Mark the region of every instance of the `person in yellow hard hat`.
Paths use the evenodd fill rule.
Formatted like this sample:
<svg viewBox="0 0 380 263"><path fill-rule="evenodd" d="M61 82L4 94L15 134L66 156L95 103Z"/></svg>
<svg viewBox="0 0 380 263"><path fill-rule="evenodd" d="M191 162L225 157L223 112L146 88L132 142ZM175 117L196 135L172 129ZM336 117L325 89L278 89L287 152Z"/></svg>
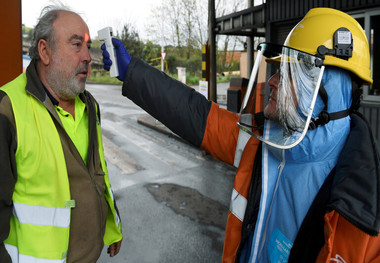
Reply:
<svg viewBox="0 0 380 263"><path fill-rule="evenodd" d="M360 103L360 85L372 82L370 69L369 48L363 29L351 16L337 10L326 8L316 8L310 10L288 35L284 45L265 43L259 44L259 50L245 97L239 114L228 112L190 88L149 66L138 58L131 58L119 39L113 39L120 74L118 78L123 81L122 93L183 138L212 154L216 158L237 167L225 235L223 262L380 262L380 239L378 235L380 226L379 155L370 129L364 117L357 111ZM253 112L248 103L255 95L255 87L265 85L273 90L262 112ZM109 69L112 63L107 52L102 45L105 69ZM261 68L265 68L268 79L264 82L257 77ZM265 63L266 67L259 67L260 63Z"/></svg>

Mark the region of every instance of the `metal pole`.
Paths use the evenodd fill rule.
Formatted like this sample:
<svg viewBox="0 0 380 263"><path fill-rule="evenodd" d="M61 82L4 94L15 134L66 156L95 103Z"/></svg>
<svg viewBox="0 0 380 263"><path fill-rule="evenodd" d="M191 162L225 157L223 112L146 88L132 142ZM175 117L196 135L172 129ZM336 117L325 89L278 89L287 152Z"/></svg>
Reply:
<svg viewBox="0 0 380 263"><path fill-rule="evenodd" d="M252 69L254 60L254 39L253 35L247 37L247 77L249 80L251 73ZM252 7L253 5L253 0L248 0L248 8Z"/></svg>
<svg viewBox="0 0 380 263"><path fill-rule="evenodd" d="M209 99L212 101L217 102L216 89L217 89L216 76L216 47L215 18L215 0L209 0L209 4L208 31L209 38L210 52L210 70L209 91Z"/></svg>
<svg viewBox="0 0 380 263"><path fill-rule="evenodd" d="M206 81L209 82L210 78L210 71L209 50L209 45L202 45L202 81Z"/></svg>

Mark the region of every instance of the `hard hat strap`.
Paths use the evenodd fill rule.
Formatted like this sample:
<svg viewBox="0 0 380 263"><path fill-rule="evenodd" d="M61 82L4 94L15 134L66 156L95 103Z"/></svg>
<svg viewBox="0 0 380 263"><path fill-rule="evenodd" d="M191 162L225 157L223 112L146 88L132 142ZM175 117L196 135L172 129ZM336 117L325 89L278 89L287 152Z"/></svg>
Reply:
<svg viewBox="0 0 380 263"><path fill-rule="evenodd" d="M335 120L339 119L344 118L350 114L351 112L351 108L349 109L331 113L328 112L328 96L326 91L323 85L323 83L322 82L319 90L319 94L325 105L324 109L321 112L318 117L311 119L308 130L312 130L322 125L328 124L331 120Z"/></svg>

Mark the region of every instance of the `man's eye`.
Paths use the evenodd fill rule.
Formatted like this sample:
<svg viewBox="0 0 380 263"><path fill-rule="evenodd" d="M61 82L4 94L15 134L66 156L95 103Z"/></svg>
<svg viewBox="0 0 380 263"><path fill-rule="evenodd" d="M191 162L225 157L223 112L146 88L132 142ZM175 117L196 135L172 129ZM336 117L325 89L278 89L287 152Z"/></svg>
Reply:
<svg viewBox="0 0 380 263"><path fill-rule="evenodd" d="M82 46L82 42L73 42L72 45L75 50L76 48L76 50L81 48Z"/></svg>

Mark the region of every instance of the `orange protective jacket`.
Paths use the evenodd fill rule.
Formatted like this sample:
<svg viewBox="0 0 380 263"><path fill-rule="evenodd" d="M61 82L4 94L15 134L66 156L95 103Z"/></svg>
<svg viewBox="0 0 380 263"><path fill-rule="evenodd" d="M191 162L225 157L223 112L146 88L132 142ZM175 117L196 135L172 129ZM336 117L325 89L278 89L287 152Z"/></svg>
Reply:
<svg viewBox="0 0 380 263"><path fill-rule="evenodd" d="M369 218L372 223L371 230L367 229L362 230L358 227L364 228L369 222L355 222L355 215L351 215L342 209L340 205L330 205L331 199L323 201L324 206L319 217L324 219L319 222L312 222L310 226L307 221L304 226L316 230L320 229L319 233L312 232L308 238L312 240L316 236L323 241L318 243L304 242L301 237L295 241L296 250L292 250L289 262L380 262L380 238L375 230L378 224L379 216L376 210ZM236 126L238 119L236 115L219 108L216 104L212 104L209 114L205 132L201 147L222 161L233 164L239 130ZM257 139L251 138L244 149L234 182L234 189L248 199L251 182L255 157L260 144ZM243 222L229 211L225 235L223 254L223 262L235 262L241 240ZM380 174L379 157L375 150L369 152L366 158L371 159L373 166L369 168L373 170L373 179L374 186L379 186ZM330 176L330 180L325 187L328 192L332 187L335 171ZM363 196L358 198L355 205L360 207L361 198L365 199L370 196L363 191ZM366 144L375 147L370 134L362 134L370 141ZM379 195L377 193L363 202L371 202ZM328 210L335 208L345 214L346 218L335 210ZM345 153L349 155L351 150L344 149ZM373 202L374 207L379 207L377 203ZM310 229L302 230L304 232L309 233ZM316 224L323 228L314 228ZM356 179L359 184L361 177Z"/></svg>
<svg viewBox="0 0 380 263"><path fill-rule="evenodd" d="M339 196L327 194L325 197L323 191L339 188L339 184L333 181L336 171L334 169L319 195L323 206L317 213L317 217L321 220L309 220L310 216L305 219L310 221L304 223L301 234L296 240L294 244L295 249L291 251L289 262L380 262L380 238L378 234L378 227L379 216L377 211L373 210L371 215L367 215L369 219L358 222L355 214L351 215L345 206L340 204ZM201 147L222 161L233 164L239 131L236 125L238 117L234 114L218 107L216 104L212 104L208 118L205 132ZM243 151L234 182L234 189L248 199L249 192L252 181L255 157L259 147L259 141L252 137L247 143ZM223 262L236 262L238 251L241 241L243 222L230 211L227 222L223 255ZM380 173L379 158L371 134L360 134L368 140L364 142L364 148L370 146L370 150L362 157L367 159L369 168L373 173L364 184L372 181L375 191L379 185ZM380 206L376 201L377 192L371 196L364 191L362 196L354 197L354 201L348 200L355 206L367 205ZM350 146L351 138L342 155L338 167L349 161L345 155L351 155L351 151L359 150ZM365 133L370 131L364 126L361 118L353 117L354 126L358 121ZM364 179L358 176L350 179L360 184ZM316 237L322 242L304 242L307 238L312 240ZM309 214L314 215L319 208L313 207ZM350 137L355 137L357 133L352 133ZM311 230L318 231L320 233L310 232ZM338 201L330 200L337 197ZM356 187L353 184L347 188ZM362 213L368 213L364 208ZM365 202L368 197L371 201ZM341 211L342 215L335 210ZM351 164L356 165L353 160Z"/></svg>

